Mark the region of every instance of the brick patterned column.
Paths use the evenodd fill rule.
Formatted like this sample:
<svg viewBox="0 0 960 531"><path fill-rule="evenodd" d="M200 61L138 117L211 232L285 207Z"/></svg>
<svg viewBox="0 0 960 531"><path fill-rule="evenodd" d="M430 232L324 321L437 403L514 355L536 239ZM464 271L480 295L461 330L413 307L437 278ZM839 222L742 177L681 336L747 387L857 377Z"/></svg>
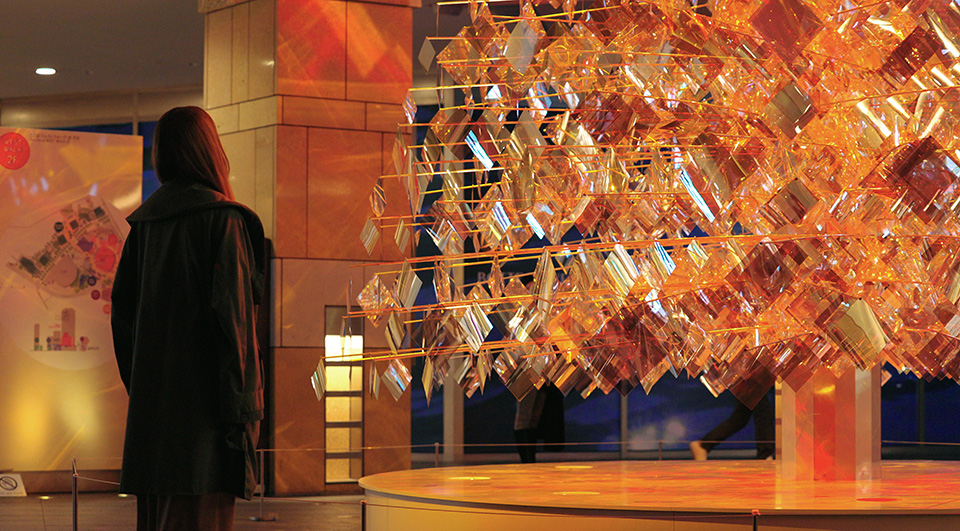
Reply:
<svg viewBox="0 0 960 531"><path fill-rule="evenodd" d="M393 173L392 148L397 124L403 119L401 103L412 81L412 17L419 0L380 1L296 0L200 0L199 7L206 17L204 104L216 121L232 166L231 181L238 199L254 208L263 220L268 237L274 238L274 317L271 349L274 373L273 446L280 449L324 447L324 407L315 398L308 379L324 350L324 306L344 306L350 281L354 298L372 272L373 260L397 260L401 255L388 237L369 256L358 238L369 212L368 195L381 173ZM407 445L410 440L409 393L397 403L389 395L377 400L364 396L364 446ZM274 459L274 483L277 494L316 493L340 489L326 484L322 452L281 452ZM409 451L364 451L364 474L410 467ZM382 331L365 325L365 348L378 350L386 347ZM387 187L387 194L403 194L398 185Z"/></svg>

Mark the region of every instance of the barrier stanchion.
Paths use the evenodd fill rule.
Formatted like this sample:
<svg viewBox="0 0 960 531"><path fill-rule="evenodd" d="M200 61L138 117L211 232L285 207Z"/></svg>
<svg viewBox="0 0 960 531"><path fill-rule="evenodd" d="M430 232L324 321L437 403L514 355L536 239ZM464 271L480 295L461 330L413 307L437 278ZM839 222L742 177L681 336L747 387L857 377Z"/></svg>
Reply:
<svg viewBox="0 0 960 531"><path fill-rule="evenodd" d="M72 458L72 527L73 531L78 531L78 475L76 458Z"/></svg>
<svg viewBox="0 0 960 531"><path fill-rule="evenodd" d="M258 482L259 488L259 514L255 516L250 517L250 521L263 522L272 522L277 520L277 513L270 513L264 514L264 505L265 487L264 474L265 468L264 464L265 458L265 451L261 449L257 451L259 463L259 478Z"/></svg>
<svg viewBox="0 0 960 531"><path fill-rule="evenodd" d="M439 467L440 465L440 445L439 441L434 443L434 447L435 453L434 451L435 461L435 467Z"/></svg>
<svg viewBox="0 0 960 531"><path fill-rule="evenodd" d="M120 484L116 482L90 477L82 476L79 471L78 458L74 457L71 462L72 517L72 527L73 531L78 531L79 497L79 481L82 480L88 482L111 485L119 488ZM97 458L85 459L80 457L79 461L90 460L94 460ZM105 458L109 460L114 458Z"/></svg>
<svg viewBox="0 0 960 531"><path fill-rule="evenodd" d="M754 509L752 510L753 522L753 531L758 531L758 521L760 513L758 509Z"/></svg>

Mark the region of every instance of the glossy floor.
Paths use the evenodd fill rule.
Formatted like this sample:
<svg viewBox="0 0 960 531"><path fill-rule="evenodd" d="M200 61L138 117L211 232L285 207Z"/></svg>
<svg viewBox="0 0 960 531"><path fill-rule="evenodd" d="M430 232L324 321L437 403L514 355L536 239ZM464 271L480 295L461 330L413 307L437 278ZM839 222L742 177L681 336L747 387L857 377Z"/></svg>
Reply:
<svg viewBox="0 0 960 531"><path fill-rule="evenodd" d="M235 531L258 531L322 529L326 531L361 531L361 496L356 496L268 499L264 501L263 514L276 514L276 521L252 521L251 517L260 515L260 504L256 501L241 501L237 504L235 518ZM35 495L24 498L0 498L0 531L68 531L72 529L72 502L70 494L56 494L45 500ZM136 507L135 497L119 498L116 494L88 493L80 495L78 526L80 530L126 531L135 529Z"/></svg>

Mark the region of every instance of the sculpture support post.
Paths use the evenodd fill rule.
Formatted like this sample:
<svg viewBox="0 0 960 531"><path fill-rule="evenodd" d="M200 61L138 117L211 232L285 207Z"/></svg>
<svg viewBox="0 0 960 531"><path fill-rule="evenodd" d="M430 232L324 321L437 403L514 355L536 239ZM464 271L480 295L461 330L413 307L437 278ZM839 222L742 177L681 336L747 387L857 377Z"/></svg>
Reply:
<svg viewBox="0 0 960 531"><path fill-rule="evenodd" d="M880 479L880 365L866 371L851 369L838 378L828 370L821 369L796 391L785 384L778 384L777 417L777 457L782 478L803 480L861 480Z"/></svg>

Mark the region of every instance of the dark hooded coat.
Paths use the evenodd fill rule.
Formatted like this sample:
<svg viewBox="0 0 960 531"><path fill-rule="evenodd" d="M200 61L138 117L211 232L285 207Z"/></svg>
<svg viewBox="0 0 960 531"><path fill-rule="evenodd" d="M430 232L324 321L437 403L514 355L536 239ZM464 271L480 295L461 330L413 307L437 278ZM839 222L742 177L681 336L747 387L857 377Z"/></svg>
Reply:
<svg viewBox="0 0 960 531"><path fill-rule="evenodd" d="M263 228L257 214L202 184L175 180L165 183L127 218L131 228L120 258L112 294L112 322L114 342L119 371L129 397L120 491L137 494L200 494L223 492L249 499L256 485L255 446L263 413L261 367L255 331L255 305L259 303L263 288L265 265Z"/></svg>

